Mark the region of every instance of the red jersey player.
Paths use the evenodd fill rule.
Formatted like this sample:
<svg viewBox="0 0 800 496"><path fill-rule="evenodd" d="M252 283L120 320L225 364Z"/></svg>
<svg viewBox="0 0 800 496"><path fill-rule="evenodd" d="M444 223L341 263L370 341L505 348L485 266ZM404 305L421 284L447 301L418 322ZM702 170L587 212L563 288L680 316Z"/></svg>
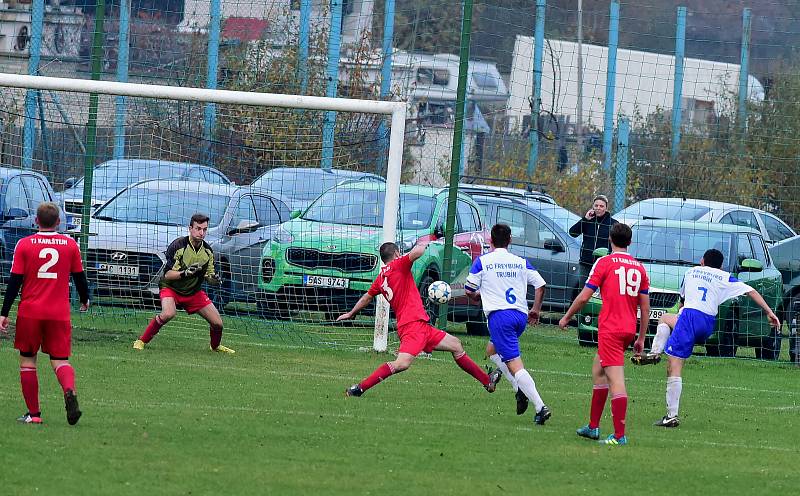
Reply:
<svg viewBox="0 0 800 496"><path fill-rule="evenodd" d="M624 379L624 351L634 340L634 353L642 353L648 323L649 305L649 280L642 264L625 251L633 239L630 226L620 223L612 227L610 233L612 253L597 260L592 269L585 287L577 297L558 324L565 330L569 321L588 301L594 292L599 289L603 302L599 318L598 333L598 351L593 364L592 372L594 384L591 405L589 424L577 430L579 436L597 440L600 436L599 423L610 390L612 397L611 404L614 432L601 442L605 444L618 445L628 444L625 434L625 419L627 407L627 395ZM637 307L641 309L642 318L639 324L639 335L636 339Z"/></svg>
<svg viewBox="0 0 800 496"><path fill-rule="evenodd" d="M367 293L362 296L351 311L337 317L338 321L350 319L367 306L375 296L382 294L396 314L397 330L400 342L397 358L393 361L382 364L369 376L346 390L346 396L360 396L367 390L392 375L408 369L417 355L423 351L429 353L435 350L451 352L455 361L459 367L479 381L489 393L493 392L502 375L498 369L490 375L483 371L465 352L459 339L431 326L411 271L412 263L423 254L427 246L425 242L417 244L406 256L402 256L396 243L387 242L382 244L380 248L381 258L385 265Z"/></svg>
<svg viewBox="0 0 800 496"><path fill-rule="evenodd" d="M75 373L69 361L71 349L71 331L69 297L69 277L72 276L81 301L81 311L88 310L88 285L82 266L79 248L73 238L55 232L59 222L59 208L54 203L44 202L38 207L36 220L39 227L39 233L21 239L15 248L10 277L0 315L0 330L6 334L9 323L8 314L22 286L22 295L17 314L14 346L20 352L20 380L24 399L28 410L26 414L19 418L20 422L38 424L42 422L39 405L38 380L36 365L37 354L40 348L50 356L51 364L64 393L67 420L70 425L76 424L81 415L75 391Z"/></svg>

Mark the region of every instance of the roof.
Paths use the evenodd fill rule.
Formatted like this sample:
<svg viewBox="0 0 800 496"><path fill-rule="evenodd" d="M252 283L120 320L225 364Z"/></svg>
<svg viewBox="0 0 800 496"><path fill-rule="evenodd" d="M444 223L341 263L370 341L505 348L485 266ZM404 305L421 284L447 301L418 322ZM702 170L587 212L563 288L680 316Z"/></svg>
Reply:
<svg viewBox="0 0 800 496"><path fill-rule="evenodd" d="M521 200L532 200L552 204L556 204L555 200L549 195L542 192L509 187L493 186L478 184L467 184L461 183L458 190L473 195L493 196L511 198L517 198Z"/></svg>
<svg viewBox="0 0 800 496"><path fill-rule="evenodd" d="M24 173L33 174L39 177L44 177L42 174L36 171L23 169L12 168L4 167L0 167L0 178L5 178L10 177Z"/></svg>
<svg viewBox="0 0 800 496"><path fill-rule="evenodd" d="M649 227L671 229L677 229L693 231L721 232L734 233L749 233L761 235L759 231L749 227L727 224L704 222L666 220L644 220L636 223L635 229L639 229L643 227Z"/></svg>
<svg viewBox="0 0 800 496"><path fill-rule="evenodd" d="M759 209L752 207L725 202L710 200L683 198L648 198L637 203L647 202L666 205L681 204L687 204L695 206L706 207L711 209L732 208L745 208L755 210L759 210ZM634 204L627 207L627 209L637 204Z"/></svg>
<svg viewBox="0 0 800 496"><path fill-rule="evenodd" d="M162 191L180 191L227 196L233 196L238 190L250 190L249 187L221 184L213 184L205 182L177 180L149 179L134 184L128 187L130 190L136 188Z"/></svg>
<svg viewBox="0 0 800 496"><path fill-rule="evenodd" d="M354 177L369 176L382 177L372 173L342 169L332 169L328 170L317 167L277 167L269 170L260 175L259 178L271 172L290 172L305 174L329 174L344 177Z"/></svg>

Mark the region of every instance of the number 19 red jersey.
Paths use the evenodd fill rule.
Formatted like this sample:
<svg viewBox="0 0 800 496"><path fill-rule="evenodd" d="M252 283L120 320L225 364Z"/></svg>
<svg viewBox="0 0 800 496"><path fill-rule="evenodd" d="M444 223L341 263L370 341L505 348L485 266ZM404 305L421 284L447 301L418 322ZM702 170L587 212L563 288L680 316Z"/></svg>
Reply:
<svg viewBox="0 0 800 496"><path fill-rule="evenodd" d="M643 265L633 257L625 252L617 252L600 258L595 262L585 286L596 291L599 287L602 300L602 305L599 317L598 333L612 333L635 334L637 329L637 311L639 294L649 294L649 280Z"/></svg>
<svg viewBox="0 0 800 496"><path fill-rule="evenodd" d="M41 232L20 240L15 248L11 272L23 276L22 294L17 316L43 320L70 320L69 293L69 280L71 272L83 272L79 247L72 238L55 232Z"/></svg>
<svg viewBox="0 0 800 496"><path fill-rule="evenodd" d="M380 273L367 292L374 297L381 294L386 298L395 314L398 328L408 323L418 321L429 322L429 318L422 303L420 295L411 272L412 262L406 254L390 262L381 269Z"/></svg>

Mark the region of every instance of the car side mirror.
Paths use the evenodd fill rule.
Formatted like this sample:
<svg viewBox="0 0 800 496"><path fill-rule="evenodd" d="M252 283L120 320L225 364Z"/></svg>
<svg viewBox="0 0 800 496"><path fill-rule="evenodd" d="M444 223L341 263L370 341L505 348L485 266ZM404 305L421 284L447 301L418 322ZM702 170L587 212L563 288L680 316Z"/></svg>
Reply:
<svg viewBox="0 0 800 496"><path fill-rule="evenodd" d="M605 256L609 254L609 252L608 248L602 247L594 250L592 254L595 258L599 258Z"/></svg>
<svg viewBox="0 0 800 496"><path fill-rule="evenodd" d="M294 219L300 217L302 213L302 211L298 209L296 210L292 210L290 214L290 219Z"/></svg>
<svg viewBox="0 0 800 496"><path fill-rule="evenodd" d="M443 238L445 234L444 229L442 226L436 226L433 231L433 236L438 239Z"/></svg>
<svg viewBox="0 0 800 496"><path fill-rule="evenodd" d="M28 217L29 215L27 211L23 209L19 208L12 208L3 216L7 219L19 219Z"/></svg>
<svg viewBox="0 0 800 496"><path fill-rule="evenodd" d="M75 177L70 177L65 180L63 185L64 189L64 190L72 188L75 184L77 180Z"/></svg>
<svg viewBox="0 0 800 496"><path fill-rule="evenodd" d="M565 252L564 247L558 239L546 239L543 245L544 249L550 250L553 252Z"/></svg>
<svg viewBox="0 0 800 496"><path fill-rule="evenodd" d="M227 233L230 237L231 236L244 233L249 233L253 232L259 228L260 224L256 222L246 220L242 220L236 227L230 229Z"/></svg>
<svg viewBox="0 0 800 496"><path fill-rule="evenodd" d="M755 259L747 258L741 261L740 268L740 272L760 272L764 270L764 264L760 261Z"/></svg>

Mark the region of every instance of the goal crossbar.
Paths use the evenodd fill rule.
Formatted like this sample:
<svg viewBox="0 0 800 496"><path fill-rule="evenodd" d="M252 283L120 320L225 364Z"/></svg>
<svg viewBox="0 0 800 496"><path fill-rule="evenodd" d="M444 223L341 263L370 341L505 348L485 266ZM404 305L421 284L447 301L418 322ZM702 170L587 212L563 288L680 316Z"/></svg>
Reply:
<svg viewBox="0 0 800 496"><path fill-rule="evenodd" d="M286 108L381 114L391 116L382 238L384 242L395 242L399 205L399 190L405 128L406 104L402 102L383 101L238 91L132 83L0 73L0 86L30 90L46 90L108 95L191 101L210 103L281 107ZM386 351L388 344L388 329L389 311L387 301L379 297L376 301L376 316L373 348L377 351Z"/></svg>

